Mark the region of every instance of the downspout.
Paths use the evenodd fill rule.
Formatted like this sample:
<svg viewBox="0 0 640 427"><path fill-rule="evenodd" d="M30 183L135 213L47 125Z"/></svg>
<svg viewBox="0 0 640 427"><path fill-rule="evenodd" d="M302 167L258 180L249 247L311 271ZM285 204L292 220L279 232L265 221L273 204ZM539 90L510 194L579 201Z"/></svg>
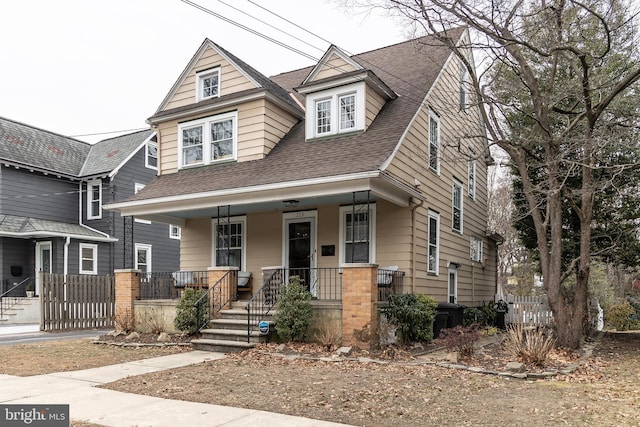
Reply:
<svg viewBox="0 0 640 427"><path fill-rule="evenodd" d="M65 242L63 254L64 258L63 265L65 279L67 277L68 273L68 267L69 251L69 247L71 239L68 235Z"/></svg>
<svg viewBox="0 0 640 427"><path fill-rule="evenodd" d="M417 203L415 198L411 198L411 204L413 204L411 211L412 230L411 235L411 246L412 248L411 252L412 286L412 293L416 294L416 274L417 270L416 239L416 229L417 219L416 210L423 205L424 201L420 199Z"/></svg>

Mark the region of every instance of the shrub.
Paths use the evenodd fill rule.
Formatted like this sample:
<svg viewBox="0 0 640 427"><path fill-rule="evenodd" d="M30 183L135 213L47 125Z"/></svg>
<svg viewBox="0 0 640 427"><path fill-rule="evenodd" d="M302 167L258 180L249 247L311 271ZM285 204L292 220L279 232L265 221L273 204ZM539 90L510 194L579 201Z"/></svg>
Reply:
<svg viewBox="0 0 640 427"><path fill-rule="evenodd" d="M282 340L303 342L307 339L308 329L312 316L311 296L310 292L303 287L299 276L291 276L287 285L283 287L277 303L277 310L274 317L275 323L275 329Z"/></svg>
<svg viewBox="0 0 640 427"><path fill-rule="evenodd" d="M390 323L397 326L403 341L407 342L430 341L433 339L433 324L436 315L437 303L434 299L426 295L406 294L394 294L389 297L388 305L381 310L388 318Z"/></svg>
<svg viewBox="0 0 640 427"><path fill-rule="evenodd" d="M197 290L190 288L186 288L183 293L181 299L176 308L176 316L174 320L174 325L176 329L187 333L190 335L197 333L202 326L206 325L209 319L208 306L209 302L207 297L200 299L208 292L205 290Z"/></svg>
<svg viewBox="0 0 640 427"><path fill-rule="evenodd" d="M480 334L477 325L473 325L465 327L459 325L455 327L441 330L438 340L442 345L450 351L457 351L460 357L463 358L469 357L473 355L475 350L475 343L480 339Z"/></svg>
<svg viewBox="0 0 640 427"><path fill-rule="evenodd" d="M465 308L463 311L463 326L471 326L472 324L476 324L484 326L489 326L490 324L488 321L486 311L480 308L470 307L472 308Z"/></svg>
<svg viewBox="0 0 640 427"><path fill-rule="evenodd" d="M624 302L624 303L613 305L608 308L605 314L605 318L610 327L612 327L619 331L623 331L636 329L640 329L640 323L636 312L633 306L628 302Z"/></svg>
<svg viewBox="0 0 640 427"><path fill-rule="evenodd" d="M544 366L550 352L553 348L555 344L555 340L552 335L551 330L540 327L526 327L522 324L517 324L509 327L503 344L506 350L520 361L526 364L540 366Z"/></svg>
<svg viewBox="0 0 640 427"><path fill-rule="evenodd" d="M326 350L331 351L335 348L339 346L342 340L341 329L337 322L327 321L322 321L314 333L314 339L323 346Z"/></svg>

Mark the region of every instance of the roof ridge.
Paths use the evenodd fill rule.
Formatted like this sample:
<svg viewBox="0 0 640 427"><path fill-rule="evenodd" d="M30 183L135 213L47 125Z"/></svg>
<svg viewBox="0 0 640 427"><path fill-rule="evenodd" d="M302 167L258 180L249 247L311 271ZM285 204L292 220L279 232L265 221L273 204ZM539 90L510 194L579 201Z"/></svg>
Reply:
<svg viewBox="0 0 640 427"><path fill-rule="evenodd" d="M2 116L0 116L0 120L4 120L18 125L23 126L53 135L67 139L71 141L90 146L91 144L87 142L65 135L45 129L22 122L15 120Z"/></svg>

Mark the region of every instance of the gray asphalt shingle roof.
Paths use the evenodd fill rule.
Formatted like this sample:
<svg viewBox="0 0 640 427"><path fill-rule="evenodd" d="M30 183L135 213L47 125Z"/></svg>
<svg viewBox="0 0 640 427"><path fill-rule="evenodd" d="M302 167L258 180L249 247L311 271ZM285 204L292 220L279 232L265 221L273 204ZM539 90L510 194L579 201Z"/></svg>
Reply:
<svg viewBox="0 0 640 427"><path fill-rule="evenodd" d="M63 175L67 177L78 178L111 172L133 153L154 131L148 130L141 131L100 141L94 145L5 118L0 117L0 161L8 162L27 168Z"/></svg>
<svg viewBox="0 0 640 427"><path fill-rule="evenodd" d="M252 161L214 165L185 170L157 177L141 191L126 201L133 201L262 185L378 170L385 161L389 158L451 53L449 49L432 36L421 38L389 46L354 56L355 60L374 73L399 96L395 99L388 101L366 132L333 137L312 141L305 141L304 121L298 122L264 159ZM301 84L312 68L309 67L273 76L269 79L289 93ZM450 37L457 41L465 29L461 28L449 32Z"/></svg>
<svg viewBox="0 0 640 427"><path fill-rule="evenodd" d="M19 216L0 214L0 236L33 236L33 237L45 235L71 235L81 237L90 240L94 240L103 241L111 239L104 234L90 228L77 224Z"/></svg>

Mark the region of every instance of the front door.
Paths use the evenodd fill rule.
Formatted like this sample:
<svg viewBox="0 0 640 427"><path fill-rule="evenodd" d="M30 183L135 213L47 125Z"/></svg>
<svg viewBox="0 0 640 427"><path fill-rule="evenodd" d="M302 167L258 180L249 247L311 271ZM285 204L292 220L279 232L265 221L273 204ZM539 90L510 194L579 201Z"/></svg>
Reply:
<svg viewBox="0 0 640 427"><path fill-rule="evenodd" d="M36 294L40 295L41 285L41 277L40 273L51 273L52 253L52 245L50 241L44 241L40 242L36 242L36 265L35 274L36 290Z"/></svg>
<svg viewBox="0 0 640 427"><path fill-rule="evenodd" d="M316 211L311 212L299 212L291 214L285 214L285 264L289 276L296 275L300 277L304 286L316 297L317 291L317 287L315 283L316 251Z"/></svg>
<svg viewBox="0 0 640 427"><path fill-rule="evenodd" d="M448 303L457 303L457 268L450 266L448 269Z"/></svg>

